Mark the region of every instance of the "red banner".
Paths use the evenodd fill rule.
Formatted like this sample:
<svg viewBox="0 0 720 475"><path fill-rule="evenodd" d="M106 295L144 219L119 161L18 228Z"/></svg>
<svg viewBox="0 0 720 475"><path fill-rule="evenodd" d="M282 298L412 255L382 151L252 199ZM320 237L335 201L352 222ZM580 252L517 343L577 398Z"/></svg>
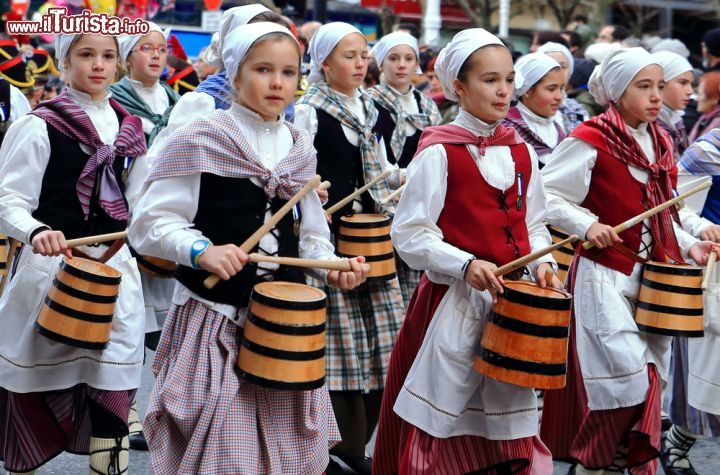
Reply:
<svg viewBox="0 0 720 475"><path fill-rule="evenodd" d="M402 18L414 19L418 19L422 18L421 4L418 0L361 0L361 5L366 8L375 9L383 7L391 7L396 15ZM470 24L469 19L456 0L441 0L441 15L444 22L455 22L465 24Z"/></svg>

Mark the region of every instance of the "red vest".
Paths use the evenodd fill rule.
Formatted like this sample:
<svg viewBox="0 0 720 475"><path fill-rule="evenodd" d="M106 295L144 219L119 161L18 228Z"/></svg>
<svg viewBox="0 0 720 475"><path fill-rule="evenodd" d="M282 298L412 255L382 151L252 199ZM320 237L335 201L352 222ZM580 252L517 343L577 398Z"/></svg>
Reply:
<svg viewBox="0 0 720 475"><path fill-rule="evenodd" d="M594 167L588 193L581 206L598 216L599 222L613 227L645 211L649 207L646 203L646 186L634 178L626 164L600 148L596 148L597 159ZM635 262L613 248L599 249L594 247L586 251L579 246L581 255L600 264L628 275L632 273ZM642 227L642 223L618 234L623 240L623 245L636 253L640 250ZM598 130L580 126L573 132L574 136L592 145L596 143ZM651 256L653 260L666 261L665 256L652 251Z"/></svg>
<svg viewBox="0 0 720 475"><path fill-rule="evenodd" d="M479 259L489 261L499 266L531 252L525 219L527 206L526 201L528 184L531 178L532 170L529 152L525 143L509 146L515 166L516 178L514 184L504 192L489 185L482 175L466 146L445 144L448 162L447 191L443 210L440 215L437 224L443 233L444 241L473 255ZM522 206L518 209L518 181L522 181Z"/></svg>

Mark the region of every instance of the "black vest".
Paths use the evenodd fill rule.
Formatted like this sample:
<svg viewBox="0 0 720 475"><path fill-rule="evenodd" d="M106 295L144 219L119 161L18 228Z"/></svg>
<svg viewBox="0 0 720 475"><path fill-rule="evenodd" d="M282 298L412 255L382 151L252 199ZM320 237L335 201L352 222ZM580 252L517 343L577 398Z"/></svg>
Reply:
<svg viewBox="0 0 720 475"><path fill-rule="evenodd" d="M203 172L201 179L201 183L197 213L193 221L195 227L216 245L234 244L239 245L257 230L264 222L268 199L263 189L252 183L249 179L229 178ZM242 307L247 307L253 286L259 282L267 280L280 280L305 283L304 275L299 269L282 266L271 275L266 275L262 277L257 275L257 264L249 263L240 272L227 281L221 281L212 289L206 289L202 282L209 276L206 271L184 266L179 267L176 279L193 292L210 301ZM287 257L298 257L298 240L293 231L293 220L292 213L288 213L272 232L278 240L278 254ZM285 204L287 200L282 200L276 197L269 202L273 213ZM259 246L255 246L251 252L257 252Z"/></svg>
<svg viewBox="0 0 720 475"><path fill-rule="evenodd" d="M43 177L38 207L32 214L34 218L56 230L62 231L67 239L121 231L127 227L126 220L116 220L108 216L98 203L94 192L90 204L90 214L86 221L76 190L77 182L90 156L81 149L79 143L66 136L51 125L47 124L50 148L50 157ZM124 184L121 179L125 160L121 157L116 157L113 163L113 168L121 189L124 194ZM95 189L98 185L101 169L96 173Z"/></svg>
<svg viewBox="0 0 720 475"><path fill-rule="evenodd" d="M391 145L392 135L395 129L396 125L390 112L377 102L375 104L386 125L383 128L382 133L386 148L389 163L397 163L400 168L407 168L415 154L418 146L422 130L416 130L414 134L406 138L401 155L398 159L392 150ZM415 89L414 96L418 106L418 110L422 111L420 98L419 96L420 92Z"/></svg>
<svg viewBox="0 0 720 475"><path fill-rule="evenodd" d="M323 179L331 182L332 186L328 191L329 195L328 208L353 192L356 188L364 185L363 166L359 147L352 145L347 139L344 133L340 122L321 109L316 108L318 123L318 130L314 140L314 145L317 151L317 172ZM365 212L374 212L374 202L367 191L361 198ZM383 127L387 127L387 122L379 115L376 123L372 130L376 136L382 136ZM351 202L333 215L337 217L349 214L353 208ZM335 219L333 223L333 228L337 227L339 220Z"/></svg>

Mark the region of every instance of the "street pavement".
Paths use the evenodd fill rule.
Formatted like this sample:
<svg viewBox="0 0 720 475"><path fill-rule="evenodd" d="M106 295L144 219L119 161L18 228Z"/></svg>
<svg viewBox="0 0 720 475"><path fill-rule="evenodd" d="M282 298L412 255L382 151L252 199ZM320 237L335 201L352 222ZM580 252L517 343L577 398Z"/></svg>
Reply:
<svg viewBox="0 0 720 475"><path fill-rule="evenodd" d="M720 475L720 439L699 440L691 452L691 460L699 475ZM87 456L78 456L65 453L60 455L38 470L36 475L68 475L85 474L89 473ZM152 353L148 351L147 360L143 374L143 383L138 393L137 399L140 413L145 414L146 409L152 386L153 377L150 368L153 357ZM140 451L130 451L129 475L151 475L148 453ZM563 475L567 473L569 465L565 463L555 462L553 475ZM368 447L371 452L374 438ZM661 468L657 473L664 474ZM353 472L347 470L348 475Z"/></svg>

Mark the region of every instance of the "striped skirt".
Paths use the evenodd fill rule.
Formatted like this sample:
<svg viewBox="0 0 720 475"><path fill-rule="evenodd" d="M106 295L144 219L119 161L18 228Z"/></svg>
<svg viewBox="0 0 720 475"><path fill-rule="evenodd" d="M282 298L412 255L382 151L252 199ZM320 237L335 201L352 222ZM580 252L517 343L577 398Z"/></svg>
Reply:
<svg viewBox="0 0 720 475"><path fill-rule="evenodd" d="M154 474L198 473L241 473L321 474L328 464L328 449L340 441L326 386L314 391L284 391L269 389L245 382L239 378L236 363L242 337L242 329L223 316L193 299L181 306L172 305L164 326L153 368L156 378L144 424L145 434L149 444L152 469Z"/></svg>
<svg viewBox="0 0 720 475"><path fill-rule="evenodd" d="M66 390L31 393L16 393L0 388L0 459L4 461L5 469L11 472L28 472L36 469L64 451L79 454L88 454L92 427L88 402L89 398L119 420L126 423L135 390L119 391L104 391L81 384Z"/></svg>

